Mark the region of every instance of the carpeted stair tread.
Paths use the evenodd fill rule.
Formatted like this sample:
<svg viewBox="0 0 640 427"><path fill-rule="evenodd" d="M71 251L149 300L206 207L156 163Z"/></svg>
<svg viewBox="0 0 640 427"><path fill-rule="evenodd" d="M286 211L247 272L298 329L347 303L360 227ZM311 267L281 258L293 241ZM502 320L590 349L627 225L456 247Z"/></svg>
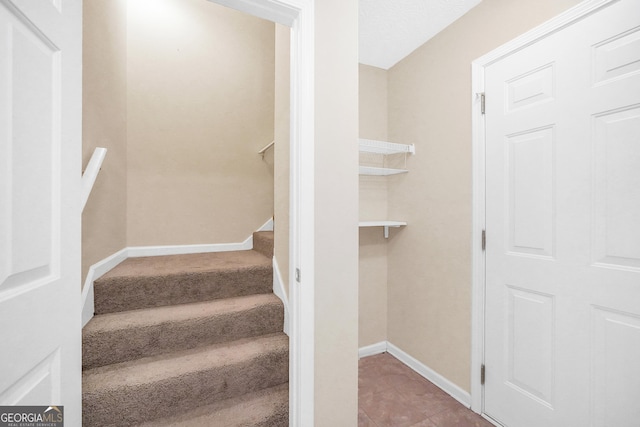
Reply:
<svg viewBox="0 0 640 427"><path fill-rule="evenodd" d="M255 250L223 252L131 258L127 259L94 282L94 301L96 314L106 313L233 297L254 294L272 292L272 261Z"/></svg>
<svg viewBox="0 0 640 427"><path fill-rule="evenodd" d="M147 422L137 427L210 427L214 426L235 427L283 427L288 426L288 383L280 385L238 397L217 402L211 405L200 407L182 414L164 419Z"/></svg>
<svg viewBox="0 0 640 427"><path fill-rule="evenodd" d="M282 330L283 314L282 302L273 294L258 294L247 296L217 300L112 313L95 316L83 329L83 368L89 368L131 360L177 350L181 350L249 337L274 333Z"/></svg>
<svg viewBox="0 0 640 427"><path fill-rule="evenodd" d="M260 232L253 232L253 249L258 252L259 252L270 259L273 257L274 249L274 231L262 231Z"/></svg>
<svg viewBox="0 0 640 427"><path fill-rule="evenodd" d="M146 358L85 370L83 377L83 423L85 427L92 426L129 425L163 418L194 409L201 406L288 382L288 336L279 333Z"/></svg>
<svg viewBox="0 0 640 427"><path fill-rule="evenodd" d="M84 371L85 377L83 388L89 392L93 390L117 389L124 387L132 387L172 377L179 377L190 372L201 370L201 366L210 367L221 367L231 365L252 358L255 354L268 353L271 349L278 350L286 349L288 342L288 337L281 333L277 333L255 338L249 338L231 342L202 347L145 358L99 367Z"/></svg>

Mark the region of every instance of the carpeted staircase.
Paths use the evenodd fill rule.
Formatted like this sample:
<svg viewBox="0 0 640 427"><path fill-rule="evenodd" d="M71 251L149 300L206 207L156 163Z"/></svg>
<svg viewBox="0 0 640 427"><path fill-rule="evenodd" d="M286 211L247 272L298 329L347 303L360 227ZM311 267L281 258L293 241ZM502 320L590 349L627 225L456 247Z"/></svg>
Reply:
<svg viewBox="0 0 640 427"><path fill-rule="evenodd" d="M272 276L273 232L254 233L254 250L245 251L135 258L127 259L94 283L95 315L83 330L83 426L242 426L288 426L288 337L282 333L283 321L283 304L272 292Z"/></svg>

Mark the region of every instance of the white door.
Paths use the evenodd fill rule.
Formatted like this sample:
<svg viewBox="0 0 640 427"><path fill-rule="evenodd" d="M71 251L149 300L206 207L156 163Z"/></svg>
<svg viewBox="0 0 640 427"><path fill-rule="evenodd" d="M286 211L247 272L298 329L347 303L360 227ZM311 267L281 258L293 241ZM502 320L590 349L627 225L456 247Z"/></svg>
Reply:
<svg viewBox="0 0 640 427"><path fill-rule="evenodd" d="M65 425L78 427L81 423L80 228L81 83L82 0L0 0L0 405L64 405Z"/></svg>
<svg viewBox="0 0 640 427"><path fill-rule="evenodd" d="M486 117L486 288L484 412L507 427L587 426L632 427L640 426L640 0L621 0L485 68Z"/></svg>

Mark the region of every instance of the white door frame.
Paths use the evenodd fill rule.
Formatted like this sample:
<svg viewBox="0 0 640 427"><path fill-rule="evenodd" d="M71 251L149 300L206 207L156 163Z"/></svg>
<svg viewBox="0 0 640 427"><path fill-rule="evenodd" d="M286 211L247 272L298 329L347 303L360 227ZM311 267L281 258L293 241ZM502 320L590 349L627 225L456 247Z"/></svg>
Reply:
<svg viewBox="0 0 640 427"><path fill-rule="evenodd" d="M289 289L291 311L289 388L290 392L290 426L313 426L314 420L314 198L314 0L209 0L214 2L291 28L290 121L290 158L290 225L289 278L299 278L291 282Z"/></svg>
<svg viewBox="0 0 640 427"><path fill-rule="evenodd" d="M482 233L485 228L485 143L485 123L481 109L480 94L484 93L484 80L486 67L564 28L609 5L618 0L587 0L472 62L472 175L473 179L472 190L472 312L471 378L471 409L478 413L483 413L484 390L480 380L481 366L484 362L485 308L485 253L482 248Z"/></svg>

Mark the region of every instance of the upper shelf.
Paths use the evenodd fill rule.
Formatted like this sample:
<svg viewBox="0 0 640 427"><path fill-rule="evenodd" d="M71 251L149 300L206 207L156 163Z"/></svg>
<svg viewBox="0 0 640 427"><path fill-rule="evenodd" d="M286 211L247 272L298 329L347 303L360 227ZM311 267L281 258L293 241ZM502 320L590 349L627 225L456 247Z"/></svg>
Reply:
<svg viewBox="0 0 640 427"><path fill-rule="evenodd" d="M380 176L385 176L405 173L409 172L406 168L406 154L415 154L415 146L411 145L394 143L383 141L364 139L359 139L359 151L365 153L371 153L384 156L398 154L404 154L404 163L405 168L394 168L374 166L360 166L359 171L359 175ZM385 166L386 161L383 160L381 166Z"/></svg>
<svg viewBox="0 0 640 427"><path fill-rule="evenodd" d="M404 154L408 153L411 154L415 154L415 147L412 143L411 145L394 143L383 141L372 140L366 139L359 139L359 150L362 152L367 152L381 154L385 155L394 154Z"/></svg>

